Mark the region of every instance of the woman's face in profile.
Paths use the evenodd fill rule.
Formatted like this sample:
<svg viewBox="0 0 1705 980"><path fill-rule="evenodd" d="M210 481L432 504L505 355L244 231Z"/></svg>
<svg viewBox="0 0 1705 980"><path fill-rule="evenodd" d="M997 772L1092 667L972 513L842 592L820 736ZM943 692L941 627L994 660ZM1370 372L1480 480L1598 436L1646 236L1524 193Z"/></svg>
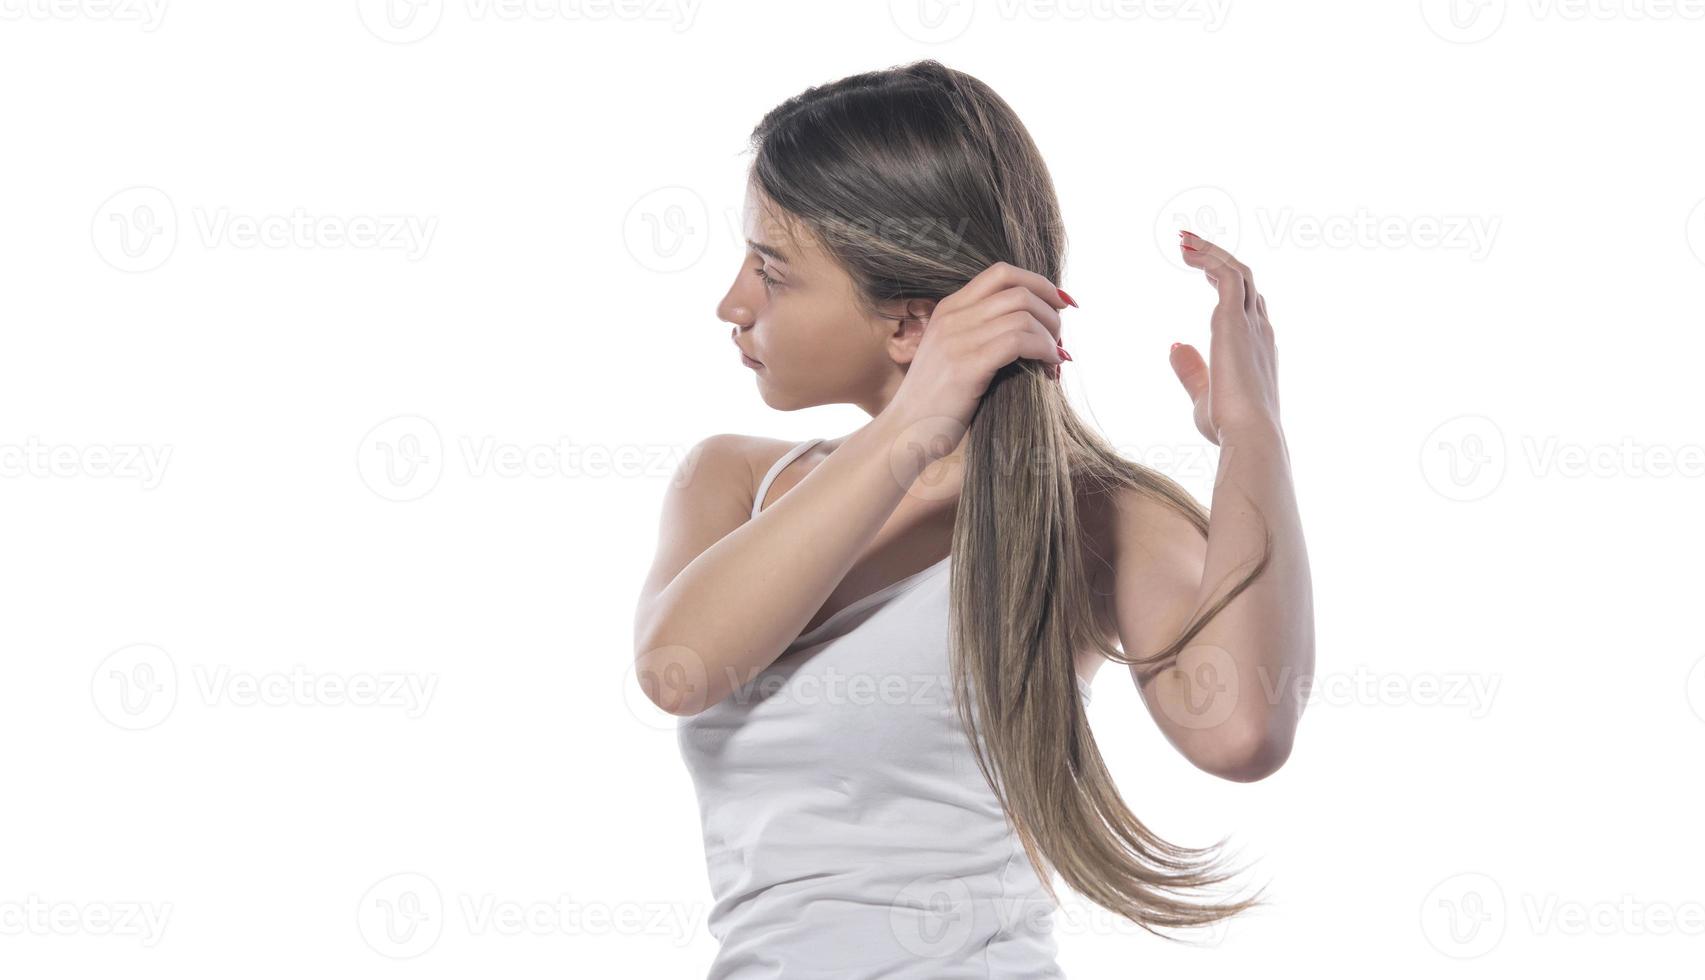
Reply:
<svg viewBox="0 0 1705 980"><path fill-rule="evenodd" d="M865 316L857 303L853 280L817 245L807 229L797 220L787 221L757 187L749 184L743 210L743 227L746 249L740 268L717 308L717 317L731 324L734 344L760 365L743 364L731 350L728 363L755 373L762 398L773 408L789 410L833 403L867 404L886 385L899 383L895 360L889 355L887 341L894 334L895 321Z"/></svg>

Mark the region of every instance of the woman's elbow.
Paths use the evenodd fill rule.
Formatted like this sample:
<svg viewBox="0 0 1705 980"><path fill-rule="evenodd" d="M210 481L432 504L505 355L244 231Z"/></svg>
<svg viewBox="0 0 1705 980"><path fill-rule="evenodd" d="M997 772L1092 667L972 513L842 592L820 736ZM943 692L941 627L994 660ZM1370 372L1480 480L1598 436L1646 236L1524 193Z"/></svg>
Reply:
<svg viewBox="0 0 1705 980"><path fill-rule="evenodd" d="M1248 783L1262 780L1278 771L1289 758L1294 742L1294 732L1276 734L1260 726L1244 726L1239 735L1226 738L1219 742L1208 758L1197 761L1198 767L1211 774L1230 781Z"/></svg>

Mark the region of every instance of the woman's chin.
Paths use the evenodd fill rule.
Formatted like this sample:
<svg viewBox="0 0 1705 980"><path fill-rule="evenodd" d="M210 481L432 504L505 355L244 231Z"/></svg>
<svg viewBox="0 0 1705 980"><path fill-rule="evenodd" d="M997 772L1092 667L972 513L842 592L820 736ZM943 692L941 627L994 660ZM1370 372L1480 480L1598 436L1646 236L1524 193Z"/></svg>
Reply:
<svg viewBox="0 0 1705 980"><path fill-rule="evenodd" d="M819 400L814 400L801 396L799 393L780 388L771 384L767 378L760 374L758 380L759 394L767 407L780 411L795 411L824 403Z"/></svg>

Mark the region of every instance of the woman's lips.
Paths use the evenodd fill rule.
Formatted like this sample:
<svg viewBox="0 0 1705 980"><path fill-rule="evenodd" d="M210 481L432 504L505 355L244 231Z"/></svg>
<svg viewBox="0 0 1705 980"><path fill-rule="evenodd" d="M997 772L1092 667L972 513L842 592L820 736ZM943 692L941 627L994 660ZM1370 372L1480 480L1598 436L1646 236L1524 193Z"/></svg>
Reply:
<svg viewBox="0 0 1705 980"><path fill-rule="evenodd" d="M732 338L734 345L740 353L743 365L754 368L763 367L762 362L758 361L746 353L744 347L740 345L737 338Z"/></svg>

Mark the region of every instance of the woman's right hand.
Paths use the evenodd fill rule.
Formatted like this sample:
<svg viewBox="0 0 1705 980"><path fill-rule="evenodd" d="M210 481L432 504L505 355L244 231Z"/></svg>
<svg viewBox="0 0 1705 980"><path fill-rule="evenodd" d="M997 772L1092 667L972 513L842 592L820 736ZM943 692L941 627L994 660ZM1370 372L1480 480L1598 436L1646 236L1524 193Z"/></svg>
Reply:
<svg viewBox="0 0 1705 980"><path fill-rule="evenodd" d="M931 313L905 379L882 414L893 417L908 454L923 454L923 466L951 453L967 431L978 404L997 372L1018 358L1030 358L1058 366L1065 358L1060 343L1060 310L1069 304L1060 290L1043 275L999 261L979 273L962 288L938 302Z"/></svg>

